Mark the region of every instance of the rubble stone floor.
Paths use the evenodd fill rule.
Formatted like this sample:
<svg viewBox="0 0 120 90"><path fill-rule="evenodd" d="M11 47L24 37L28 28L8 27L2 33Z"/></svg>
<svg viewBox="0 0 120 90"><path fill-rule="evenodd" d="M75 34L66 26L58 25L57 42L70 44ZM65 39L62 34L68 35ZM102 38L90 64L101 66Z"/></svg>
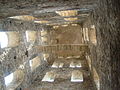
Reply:
<svg viewBox="0 0 120 90"><path fill-rule="evenodd" d="M59 62L63 61L64 63L64 64L63 68L54 68L50 67L53 65L51 65L45 70L44 71L44 72L40 73L42 74L38 76L41 77L43 77L41 78L37 78L37 80L35 80L32 86L33 88L30 89L35 90L96 90L94 84L93 86L93 81L91 79L90 73L88 67L88 66L85 60L81 60L82 66L81 68L71 68L69 67L71 60L62 60ZM85 81L81 82L71 82L71 72L74 70L78 70L82 72L83 74L83 80ZM54 82L42 82L42 80L47 71L48 72L50 71L54 71L56 73L56 77ZM76 59L72 59L73 61Z"/></svg>

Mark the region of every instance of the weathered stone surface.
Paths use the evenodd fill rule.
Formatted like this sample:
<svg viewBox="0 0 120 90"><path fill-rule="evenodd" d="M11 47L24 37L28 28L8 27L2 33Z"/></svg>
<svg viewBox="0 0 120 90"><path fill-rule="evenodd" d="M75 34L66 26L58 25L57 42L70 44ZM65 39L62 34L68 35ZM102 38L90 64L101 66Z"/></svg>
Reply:
<svg viewBox="0 0 120 90"><path fill-rule="evenodd" d="M99 0L98 5L93 12L91 19L91 22L87 23L87 26L90 30L89 26L91 25L95 25L96 30L97 42L96 46L92 44L92 42L89 44L91 57L92 61L92 66L95 66L96 69L100 79L100 90L116 90L120 87L119 73L118 74L120 66L119 55L120 51L119 53L120 46L119 48L120 41L120 37L119 36L120 32L119 31L120 23L119 19L120 19L118 15L120 14L119 8L119 4L120 4L119 0L112 1L110 0L109 1L105 0Z"/></svg>
<svg viewBox="0 0 120 90"><path fill-rule="evenodd" d="M120 38L119 36L120 32L119 27L120 29L120 23L119 18L120 20L119 13L120 15L119 6L120 2L119 0L111 1L113 0L106 1L108 0L100 0L98 6L98 10L97 8L93 16L95 24L97 28L96 27L97 33L97 39L98 43L97 50L97 61L100 63L99 66L98 70L100 74L101 90L105 90L103 89L110 90L118 90L116 89L120 88L120 80L118 76L119 76L120 62L119 58L120 42ZM102 9L100 8L103 7ZM103 12L105 13L102 13Z"/></svg>
<svg viewBox="0 0 120 90"><path fill-rule="evenodd" d="M65 44L60 44L56 45L47 45L35 46L35 48L33 49L38 50L35 52L52 52L50 53L54 52L53 53L61 51L71 51L69 50L74 51L82 51L80 52L84 51L82 52L88 52L89 51L88 48L87 44L67 44L69 45Z"/></svg>
<svg viewBox="0 0 120 90"><path fill-rule="evenodd" d="M120 16L119 18L120 11L119 4L120 6L120 1L118 0L60 0L11 0L0 0L0 31L11 31L12 34L10 36L12 40L8 42L10 46L9 48L0 48L0 90L4 90L5 88L4 77L17 70L21 64L25 67L23 71L25 74L23 82L18 86L17 90L26 89L30 89L34 90L41 89L49 89L45 87L49 86L50 90L58 89L58 90L62 89L67 90L70 86L72 90L79 90L80 88L84 90L94 90L94 83L90 84L94 79L94 70L98 75L100 83L100 90L118 90L120 87L120 72L119 74L120 68L120 36L119 38L120 32ZM91 60L89 64L91 68L91 74L93 77L93 79L88 76L85 77L87 81L82 84L74 84L69 82L69 78L70 73L67 73L72 70L68 68L59 69L54 71L61 75L53 84L40 82L46 71L52 70L50 67L57 58L62 56L62 59L66 59L71 56L72 57L65 62L68 62L76 56L82 57L82 61L85 57L85 55L89 55ZM32 71L30 68L29 60L34 59L32 58L36 55L40 56L40 58L44 63L36 68ZM11 19L7 17L16 16L17 15L32 15L33 19L29 21L22 20ZM63 14L58 14L55 12L61 10L72 10L77 10L73 16L69 16L70 13ZM34 23L34 19L41 20L46 20L52 23L42 24ZM25 31L36 31L36 34L30 32L30 40L31 42L27 42ZM70 18L76 18L79 19L70 23ZM95 30L91 30L91 26L95 25ZM57 29L52 28L54 25L58 25ZM44 54L50 54L46 59ZM12 33L12 31L17 31L19 34ZM47 32L46 34L40 32L43 30ZM77 26L72 26L72 23L79 25ZM80 43L84 43L85 45L81 46ZM14 45L11 49L11 47L14 42ZM73 44L80 44L78 45L71 45ZM85 74L85 75L89 75L89 73ZM87 70L89 72L88 67ZM81 68L84 69L86 68Z"/></svg>
<svg viewBox="0 0 120 90"><path fill-rule="evenodd" d="M3 90L5 89L5 84L3 74L3 67L1 61L0 62L0 89Z"/></svg>

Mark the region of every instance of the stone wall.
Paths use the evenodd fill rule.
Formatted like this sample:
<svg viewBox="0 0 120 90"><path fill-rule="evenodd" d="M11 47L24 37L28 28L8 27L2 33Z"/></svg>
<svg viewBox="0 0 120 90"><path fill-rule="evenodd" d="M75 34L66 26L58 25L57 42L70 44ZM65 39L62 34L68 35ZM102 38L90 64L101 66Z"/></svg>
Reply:
<svg viewBox="0 0 120 90"><path fill-rule="evenodd" d="M63 25L59 25L58 28L55 29L53 28L50 33L51 33L52 40L56 41L56 43L54 42L50 43L53 44L81 44L82 42L81 37L82 39L81 30L81 26L78 24L75 25L77 26L72 26L72 24L70 24L65 26Z"/></svg>
<svg viewBox="0 0 120 90"><path fill-rule="evenodd" d="M101 83L101 90L118 90L116 89L120 88L120 77L119 79L120 72L119 74L120 68L120 55L119 57L120 51L120 36L119 38L120 32L120 16L119 18L120 11L119 11L120 9L119 4L120 6L120 1L118 0L113 0L115 1L109 0L100 0L98 5L98 9L94 12L93 18L95 25L96 23L97 37L98 44L97 53L98 53L97 57L99 64L99 68Z"/></svg>
<svg viewBox="0 0 120 90"><path fill-rule="evenodd" d="M7 31L8 36L10 33L9 43L8 47L0 49L0 68L1 66L0 71L0 83L3 83L0 85L0 89L3 90L5 90L6 86L5 85L4 77L5 77L11 73L15 72L16 70L20 68L20 65L23 65L24 66L23 71L25 75L24 78L23 82L19 87L25 88L29 86L31 82L31 75L32 75L29 64L29 58L35 53L33 52L29 52L29 50L27 50L30 44L29 45L26 39L26 33L25 35L26 30L38 30L38 28L34 25L33 24L31 25L29 24L28 26L27 22L19 22L19 23L17 22L6 20L5 21L1 21L3 28L2 26L1 31L5 31L5 32ZM15 42L16 43L13 43L16 38L15 39L16 33L13 32L17 32L17 38L19 38L19 43ZM39 27L39 31L41 28L42 27ZM35 42L35 44L39 44L37 43Z"/></svg>
<svg viewBox="0 0 120 90"><path fill-rule="evenodd" d="M118 90L120 87L120 77L119 79L120 73L119 74L120 68L120 36L119 38L120 32L120 16L119 18L120 11L119 4L120 6L120 1L118 0L99 0L97 4L97 6L93 11L90 18L91 20L91 24L94 25L95 25L96 31L97 41L97 45L89 44L90 48L90 56L92 60L92 66L95 67L96 70L100 79L100 90Z"/></svg>

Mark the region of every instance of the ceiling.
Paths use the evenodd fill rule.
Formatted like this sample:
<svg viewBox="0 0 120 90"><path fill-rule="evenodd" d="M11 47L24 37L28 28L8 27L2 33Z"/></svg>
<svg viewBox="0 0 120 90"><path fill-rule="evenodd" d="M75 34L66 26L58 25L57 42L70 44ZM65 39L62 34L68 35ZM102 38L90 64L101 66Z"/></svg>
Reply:
<svg viewBox="0 0 120 90"><path fill-rule="evenodd" d="M43 25L53 25L51 26L62 24L62 25L71 23L75 23L82 22L87 19L87 18L92 11L94 7L96 4L96 0L24 0L26 1L22 0L2 0L4 1L0 1L0 6L1 4L0 11L0 19L4 19L6 18L12 20L24 21L36 23Z"/></svg>

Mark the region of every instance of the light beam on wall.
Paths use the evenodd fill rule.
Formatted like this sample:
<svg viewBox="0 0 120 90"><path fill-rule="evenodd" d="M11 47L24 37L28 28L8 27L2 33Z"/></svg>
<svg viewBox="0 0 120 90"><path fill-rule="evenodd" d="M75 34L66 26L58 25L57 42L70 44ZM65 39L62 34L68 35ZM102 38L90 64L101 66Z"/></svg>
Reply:
<svg viewBox="0 0 120 90"><path fill-rule="evenodd" d="M1 48L3 48L7 47L8 43L8 37L6 33L4 32L0 32L0 42Z"/></svg>
<svg viewBox="0 0 120 90"><path fill-rule="evenodd" d="M77 24L72 24L72 26L77 26Z"/></svg>
<svg viewBox="0 0 120 90"><path fill-rule="evenodd" d="M32 67L32 60L29 61L30 67Z"/></svg>
<svg viewBox="0 0 120 90"><path fill-rule="evenodd" d="M36 69L40 64L41 66L41 61L39 57L37 55L36 57L29 61L29 65L30 65L32 71Z"/></svg>
<svg viewBox="0 0 120 90"><path fill-rule="evenodd" d="M54 30L55 29L59 28L59 26L53 26Z"/></svg>
<svg viewBox="0 0 120 90"><path fill-rule="evenodd" d="M92 27L94 30L95 26L96 25L91 25L91 29Z"/></svg>
<svg viewBox="0 0 120 90"><path fill-rule="evenodd" d="M26 35L27 43L29 40L29 36L27 31L26 30Z"/></svg>
<svg viewBox="0 0 120 90"><path fill-rule="evenodd" d="M56 11L57 15L58 13L59 15L64 17L65 16L74 16L78 15L78 11L76 10L66 10L64 11Z"/></svg>
<svg viewBox="0 0 120 90"><path fill-rule="evenodd" d="M75 21L79 19L76 17L72 18L64 18L64 20L69 21Z"/></svg>
<svg viewBox="0 0 120 90"><path fill-rule="evenodd" d="M34 21L34 23L45 24L49 23L49 21L43 20L39 21Z"/></svg>
<svg viewBox="0 0 120 90"><path fill-rule="evenodd" d="M13 78L13 73L11 73L11 74L5 77L5 84L6 86L10 84L12 82Z"/></svg>
<svg viewBox="0 0 120 90"><path fill-rule="evenodd" d="M62 25L62 27L67 27L69 25Z"/></svg>
<svg viewBox="0 0 120 90"><path fill-rule="evenodd" d="M34 17L29 15L23 15L19 16L13 16L8 18L14 19L26 21L32 21L36 19L38 19Z"/></svg>
<svg viewBox="0 0 120 90"><path fill-rule="evenodd" d="M35 41L37 37L37 32L35 31L26 31L26 36L27 42L35 42Z"/></svg>

